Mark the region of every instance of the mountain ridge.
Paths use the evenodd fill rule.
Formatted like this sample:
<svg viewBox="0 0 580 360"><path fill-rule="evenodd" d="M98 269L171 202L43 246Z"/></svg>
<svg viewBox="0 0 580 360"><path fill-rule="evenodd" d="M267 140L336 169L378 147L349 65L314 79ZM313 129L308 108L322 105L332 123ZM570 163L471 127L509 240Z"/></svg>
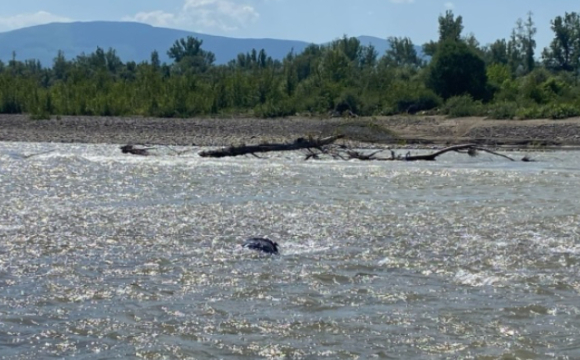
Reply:
<svg viewBox="0 0 580 360"><path fill-rule="evenodd" d="M28 27L0 33L0 61L9 62L15 53L16 60L39 60L44 67L50 66L60 49L67 59L72 59L83 53L90 54L99 47L105 50L112 48L123 61L149 61L152 51L158 51L161 62L171 62L166 53L176 40L189 36L194 36L203 41L202 47L216 55L216 64L224 64L237 57L238 53L245 53L254 49L259 50L263 49L274 59L282 60L292 49L296 53L302 52L310 43L305 41L268 38L235 38L199 33L176 29L158 27L136 22L110 21L92 21L88 22L53 23ZM363 46L373 44L381 57L390 46L388 40L370 36L357 36Z"/></svg>

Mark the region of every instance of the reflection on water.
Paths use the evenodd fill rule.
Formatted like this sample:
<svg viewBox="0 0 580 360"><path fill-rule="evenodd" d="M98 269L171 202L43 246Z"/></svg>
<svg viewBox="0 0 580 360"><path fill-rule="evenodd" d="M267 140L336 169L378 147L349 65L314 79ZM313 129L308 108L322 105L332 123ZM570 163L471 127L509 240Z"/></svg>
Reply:
<svg viewBox="0 0 580 360"><path fill-rule="evenodd" d="M269 154L266 159L246 158L207 160L190 153L178 156L168 151L148 158L122 155L116 146L0 143L0 280L0 347L4 358L70 357L97 358L319 358L340 359L363 358L574 358L580 354L579 277L580 244L578 239L580 175L575 152L535 153L536 163L509 162L486 154L473 159L461 154L449 154L432 163L333 161L304 162L301 154ZM281 244L281 256L273 257L241 248L240 243L249 236L267 236ZM28 158L21 156L45 151L53 152Z"/></svg>

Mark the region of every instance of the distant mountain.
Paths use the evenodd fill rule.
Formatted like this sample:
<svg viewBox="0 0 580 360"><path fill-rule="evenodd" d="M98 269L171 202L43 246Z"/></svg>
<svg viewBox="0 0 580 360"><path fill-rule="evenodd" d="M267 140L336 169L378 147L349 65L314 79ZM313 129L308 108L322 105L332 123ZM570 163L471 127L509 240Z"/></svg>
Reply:
<svg viewBox="0 0 580 360"><path fill-rule="evenodd" d="M156 49L159 53L161 61L171 62L166 53L176 40L189 36L193 36L203 40L203 48L216 54L216 64L223 64L235 58L240 53L245 53L254 49L259 50L263 48L269 56L275 59L282 59L293 49L294 53L301 53L310 43L300 41L269 39L243 39L209 35L173 29L155 27L141 23L127 22L97 22L55 23L36 26L0 33L0 60L6 62L12 59L14 52L18 60L38 59L43 66L51 66L59 50L63 51L67 59L71 59L82 53L90 54L100 47L105 50L112 48L116 50L118 56L124 61L149 61L151 53ZM389 48L388 40L362 35L359 39L363 45L373 44L380 56Z"/></svg>

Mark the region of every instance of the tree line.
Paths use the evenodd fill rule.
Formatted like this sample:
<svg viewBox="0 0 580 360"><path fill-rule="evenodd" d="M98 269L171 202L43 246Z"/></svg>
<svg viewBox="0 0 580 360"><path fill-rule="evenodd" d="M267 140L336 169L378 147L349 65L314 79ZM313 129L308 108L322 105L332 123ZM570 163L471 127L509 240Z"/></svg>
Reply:
<svg viewBox="0 0 580 360"><path fill-rule="evenodd" d="M274 60L263 50L255 50L239 55L225 65L216 65L214 54L203 49L203 42L193 37L177 40L167 52L172 63L160 63L159 52L153 52L148 62L122 62L114 49L102 49L68 60L60 51L50 67L44 67L36 60L18 61L15 56L7 63L0 62L0 113L27 113L39 119L57 115L143 116L174 117L248 115L262 117L275 117L295 115L354 115L369 116L424 112L462 116L483 115L494 118L562 118L580 115L580 14L571 11L550 21L554 37L548 47L537 53L535 38L536 29L531 12L525 20L519 19L509 37L484 46L479 43L473 34L463 34L463 18L448 11L439 17L439 35L437 40L423 45L423 54L418 54L411 39L404 37L390 37L391 49L379 55L374 47L363 45L355 38L345 36L325 45L310 45L299 53L290 52L283 60Z"/></svg>

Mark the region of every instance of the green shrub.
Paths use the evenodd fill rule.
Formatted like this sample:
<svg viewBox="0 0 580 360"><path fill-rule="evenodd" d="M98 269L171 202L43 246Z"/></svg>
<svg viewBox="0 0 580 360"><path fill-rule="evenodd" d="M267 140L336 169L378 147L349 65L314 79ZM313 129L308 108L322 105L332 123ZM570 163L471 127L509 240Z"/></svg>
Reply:
<svg viewBox="0 0 580 360"><path fill-rule="evenodd" d="M408 93L396 99L394 108L400 113L415 113L419 111L430 110L435 108L441 105L442 99L433 92L433 91L426 89L422 89L414 93Z"/></svg>
<svg viewBox="0 0 580 360"><path fill-rule="evenodd" d="M382 108L382 103L379 95L374 94L368 94L361 97L361 107L358 115L367 116L380 115Z"/></svg>
<svg viewBox="0 0 580 360"><path fill-rule="evenodd" d="M540 87L548 96L552 95L552 97L559 96L563 95L568 89L568 85L564 82L561 80L552 77L547 80L540 85Z"/></svg>
<svg viewBox="0 0 580 360"><path fill-rule="evenodd" d="M428 68L429 70L427 81L427 86L443 98L447 99L464 94L468 94L477 99L488 99L486 66L482 58L470 47L465 42L450 40L446 40L439 43L437 51L432 58Z"/></svg>
<svg viewBox="0 0 580 360"><path fill-rule="evenodd" d="M532 105L532 106L521 107L517 109L516 113L516 117L520 119L536 119L541 118L543 117L542 113L542 108L536 105Z"/></svg>
<svg viewBox="0 0 580 360"><path fill-rule="evenodd" d="M264 104L260 104L254 108L254 115L258 117L265 118L271 118L280 117L291 116L296 114L296 108L292 105L290 101L286 100L275 103L270 101Z"/></svg>
<svg viewBox="0 0 580 360"><path fill-rule="evenodd" d="M494 101L507 101L509 102L518 100L519 94L519 86L516 80L507 79L502 83L500 84L498 89L494 93Z"/></svg>
<svg viewBox="0 0 580 360"><path fill-rule="evenodd" d="M343 91L339 97L334 100L334 110L342 114L342 113L346 111L350 111L354 113L354 114L358 114L362 106L360 99L352 90L348 89Z"/></svg>
<svg viewBox="0 0 580 360"><path fill-rule="evenodd" d="M543 117L553 119L563 119L580 115L580 109L574 105L568 104L551 104L543 107Z"/></svg>
<svg viewBox="0 0 580 360"><path fill-rule="evenodd" d="M400 113L396 107L394 106L386 105L385 107L384 105L380 111L380 115L384 116L388 116L395 115Z"/></svg>
<svg viewBox="0 0 580 360"><path fill-rule="evenodd" d="M535 119L542 118L559 119L563 119L571 117L580 116L580 107L572 104L563 103L561 104L550 104L542 106L533 106L523 107L517 110L516 116L521 119Z"/></svg>
<svg viewBox="0 0 580 360"><path fill-rule="evenodd" d="M546 70L542 68L537 68L529 74L518 79L519 87L519 98L526 100L532 99L536 104L545 104L553 99L553 93L551 89L557 87L557 84L550 80L552 75Z"/></svg>
<svg viewBox="0 0 580 360"><path fill-rule="evenodd" d="M448 99L445 103L443 107L443 113L448 115L452 117L462 117L483 115L484 112L482 102L473 100L473 98L469 95L462 95L460 96L455 96Z"/></svg>
<svg viewBox="0 0 580 360"><path fill-rule="evenodd" d="M518 108L517 104L513 102L500 102L498 103L491 104L487 106L487 113L488 117L495 119L512 119L516 116Z"/></svg>

